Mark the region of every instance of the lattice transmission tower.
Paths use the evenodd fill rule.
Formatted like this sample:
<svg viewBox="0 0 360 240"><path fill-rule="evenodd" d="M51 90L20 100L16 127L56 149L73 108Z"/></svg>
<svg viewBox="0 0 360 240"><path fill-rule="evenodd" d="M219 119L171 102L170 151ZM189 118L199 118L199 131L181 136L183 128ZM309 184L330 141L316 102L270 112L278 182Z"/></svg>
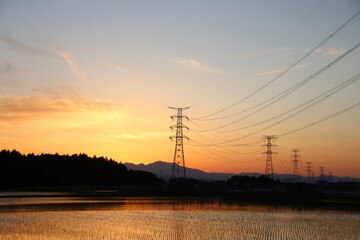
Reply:
<svg viewBox="0 0 360 240"><path fill-rule="evenodd" d="M267 135L263 137L267 142L268 143L264 145L262 145L267 147L267 151L262 153L265 154L266 154L266 160L265 175L270 175L273 179L274 177L273 166L272 159L272 155L277 153L272 150L273 147L278 146L273 144L272 145L272 140L274 140L278 138L274 135Z"/></svg>
<svg viewBox="0 0 360 240"><path fill-rule="evenodd" d="M306 162L307 166L306 165L307 177L310 178L311 178L312 174L312 162Z"/></svg>
<svg viewBox="0 0 360 240"><path fill-rule="evenodd" d="M324 167L320 167L320 173L321 181L324 181Z"/></svg>
<svg viewBox="0 0 360 240"><path fill-rule="evenodd" d="M329 171L329 182L331 183L332 182L332 178L333 176L331 171Z"/></svg>
<svg viewBox="0 0 360 240"><path fill-rule="evenodd" d="M312 181L313 177L312 166L312 162L306 162L307 166L306 165L307 177L308 182L311 181Z"/></svg>
<svg viewBox="0 0 360 240"><path fill-rule="evenodd" d="M178 108L174 107L169 107L169 108L177 111L177 114L171 116L172 120L176 119L177 124L169 127L173 130L176 129L176 135L174 136L170 136L171 140L175 139L175 149L173 161L172 176L172 178L186 178L185 161L184 154L183 139L185 138L189 140L189 138L188 137L183 135L183 128L189 129L187 126L183 125L183 118L189 120L188 116L183 115L183 110L185 110L189 108L189 107Z"/></svg>
<svg viewBox="0 0 360 240"><path fill-rule="evenodd" d="M293 173L293 178L294 182L299 182L300 178L300 176L298 166L298 162L300 162L299 159L300 156L297 154L301 151L298 149L294 149L292 150L293 154L292 157L294 158L293 160L294 164Z"/></svg>

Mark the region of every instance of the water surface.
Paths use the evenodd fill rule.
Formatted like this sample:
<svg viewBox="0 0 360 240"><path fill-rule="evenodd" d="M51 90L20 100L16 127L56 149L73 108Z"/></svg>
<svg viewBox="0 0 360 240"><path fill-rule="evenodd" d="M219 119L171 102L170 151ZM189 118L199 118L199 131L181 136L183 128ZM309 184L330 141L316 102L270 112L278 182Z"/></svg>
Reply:
<svg viewBox="0 0 360 240"><path fill-rule="evenodd" d="M26 239L30 240L45 239L182 239L338 239L360 239L360 212L353 212L336 210L297 209L299 208L249 204L241 204L227 203L212 199L141 198L85 198L63 197L55 195L48 197L28 197L24 198L10 197L0 197L0 239Z"/></svg>

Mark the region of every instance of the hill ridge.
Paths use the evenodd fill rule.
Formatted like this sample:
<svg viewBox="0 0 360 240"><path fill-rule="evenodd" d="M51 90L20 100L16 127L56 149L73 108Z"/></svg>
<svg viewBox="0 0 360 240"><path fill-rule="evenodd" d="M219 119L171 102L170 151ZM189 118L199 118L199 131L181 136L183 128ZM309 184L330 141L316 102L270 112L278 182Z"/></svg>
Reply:
<svg viewBox="0 0 360 240"><path fill-rule="evenodd" d="M153 173L162 179L167 180L171 178L172 168L173 163L166 162L162 161L156 161L148 164L139 163L141 164L125 163L124 164L127 168L133 170L138 170L147 171ZM187 178L193 178L198 180L215 181L226 181L231 177L236 175L249 176L257 176L264 175L261 173L229 173L207 172L199 169L186 167L186 174ZM360 179L347 176L343 177L331 176L331 182L346 182L355 181L359 183ZM274 178L279 180L283 182L291 181L293 176L292 174L274 174ZM310 181L315 182L321 180L321 176L317 176ZM330 176L324 176L324 181L330 181ZM300 181L308 181L308 179L302 176Z"/></svg>

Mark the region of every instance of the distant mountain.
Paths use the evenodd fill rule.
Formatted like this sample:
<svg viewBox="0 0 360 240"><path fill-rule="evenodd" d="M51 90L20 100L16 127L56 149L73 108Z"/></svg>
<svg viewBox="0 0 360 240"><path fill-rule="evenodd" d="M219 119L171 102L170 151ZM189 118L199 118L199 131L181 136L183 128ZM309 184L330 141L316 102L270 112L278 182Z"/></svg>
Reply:
<svg viewBox="0 0 360 240"><path fill-rule="evenodd" d="M171 177L173 164L161 161L156 161L158 162L151 163L147 165L141 164L124 163L125 166L129 169L135 170L139 170L151 172L155 174L159 177L164 179L167 180ZM192 178L200 180L215 181L224 181L237 174L231 173L210 173L206 172L196 169L190 168L186 168L186 174L187 178Z"/></svg>
<svg viewBox="0 0 360 240"><path fill-rule="evenodd" d="M151 172L155 174L159 177L163 179L167 180L171 177L173 164L171 163L160 161L156 161L158 162L151 163L147 165L143 164L123 163L127 168L133 170L139 170ZM186 168L186 174L187 178L193 178L198 180L215 181L225 181L235 175L248 176L259 176L264 174L258 173L242 173L238 174L232 173L210 173L196 169L190 168ZM328 176L324 176L324 180L330 182L360 182L359 178L346 177ZM278 179L282 182L287 182L293 180L293 174L274 174L274 178ZM308 179L302 176L300 179L301 182L312 182L314 183L321 180L321 176Z"/></svg>

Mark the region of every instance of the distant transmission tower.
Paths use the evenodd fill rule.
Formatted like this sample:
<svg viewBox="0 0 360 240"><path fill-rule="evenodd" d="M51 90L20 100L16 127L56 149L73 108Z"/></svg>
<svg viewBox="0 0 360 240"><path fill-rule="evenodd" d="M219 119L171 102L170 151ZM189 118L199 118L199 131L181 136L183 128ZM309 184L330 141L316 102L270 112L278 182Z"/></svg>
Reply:
<svg viewBox="0 0 360 240"><path fill-rule="evenodd" d="M272 147L278 146L273 144L272 145L272 140L274 140L278 138L274 135L267 135L262 138L266 140L267 140L267 144L264 145L262 145L267 147L267 151L262 153L265 154L266 154L266 160L265 175L270 175L271 173L271 178L274 178L273 166L272 159L272 154L276 154L276 152L272 151Z"/></svg>
<svg viewBox="0 0 360 240"><path fill-rule="evenodd" d="M332 182L332 178L333 176L331 171L329 171L329 182L331 183Z"/></svg>
<svg viewBox="0 0 360 240"><path fill-rule="evenodd" d="M306 165L307 177L308 182L312 180L312 174L313 176L312 167L312 162L306 162L307 166Z"/></svg>
<svg viewBox="0 0 360 240"><path fill-rule="evenodd" d="M185 138L189 140L189 138L183 135L183 128L190 129L184 125L183 124L183 118L189 119L187 116L183 115L182 111L188 109L189 107L178 108L174 107L169 107L170 109L177 110L177 114L171 116L171 120L176 118L177 122L177 124L170 127L172 130L176 128L176 135L174 136L169 136L172 141L175 137L175 149L173 161L172 176L172 178L186 178L185 163L184 152L183 143L183 139Z"/></svg>
<svg viewBox="0 0 360 240"><path fill-rule="evenodd" d="M299 157L298 152L300 152L300 150L298 149L294 149L292 150L293 154L292 157L295 159L293 160L294 164L293 175L294 182L299 182L300 178L300 176L298 168Z"/></svg>
<svg viewBox="0 0 360 240"><path fill-rule="evenodd" d="M320 172L321 176L320 174L321 178L321 181L324 181L324 167L320 167Z"/></svg>

